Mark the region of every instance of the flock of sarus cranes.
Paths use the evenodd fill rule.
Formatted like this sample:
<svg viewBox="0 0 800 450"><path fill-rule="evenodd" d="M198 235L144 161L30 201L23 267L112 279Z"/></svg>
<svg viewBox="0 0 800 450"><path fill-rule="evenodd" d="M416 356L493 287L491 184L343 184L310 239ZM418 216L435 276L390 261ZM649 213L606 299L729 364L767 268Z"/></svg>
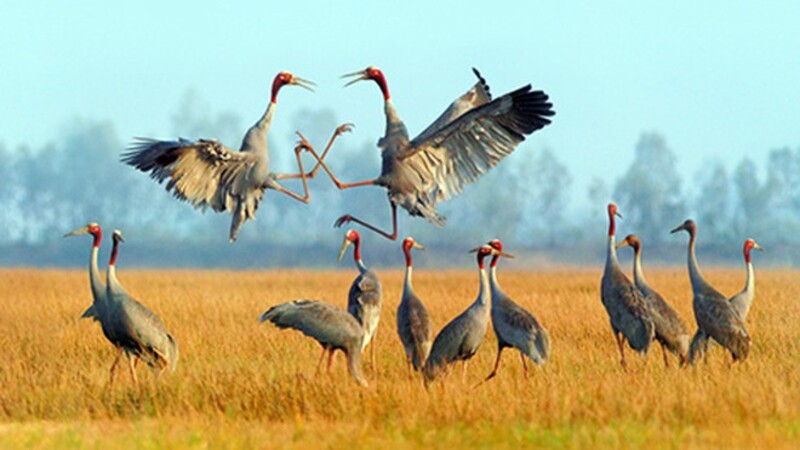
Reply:
<svg viewBox="0 0 800 450"><path fill-rule="evenodd" d="M378 144L382 152L382 173L374 179L351 183L341 183L323 161L338 136L352 129L352 124L339 125L320 156L300 132L295 152L298 166L297 174L276 174L270 171L266 135L274 114L279 90L288 84L310 89L315 84L286 72L278 73L272 85L271 100L263 116L248 130L237 153L213 139L165 141L138 138L121 160L165 183L167 191L198 208L232 213L230 240L235 242L240 226L254 215L266 189L274 189L304 203L311 201L307 182L322 167L339 189L372 185L386 187L392 212L391 234L349 214L336 219L334 227L353 221L389 239L397 239L396 205L441 227L446 219L435 210L435 204L461 192L463 185L475 181L514 150L531 133L549 124L554 112L546 94L527 85L493 100L486 80L474 69L478 82L446 109L439 118L412 140L391 101L385 76L378 68L372 67L345 76L354 78L347 85L363 80L375 80L383 95L387 129ZM600 292L619 348L621 363L625 368L624 341L637 352L646 353L654 339L662 345L665 365L669 365L667 351L676 354L684 366L704 357L712 341L730 351L735 362L748 356L750 337L744 324L754 296L754 277L749 251L762 248L749 238L743 246L748 275L744 290L729 300L702 278L694 253L697 226L690 219L671 232L685 230L690 234L688 264L694 297L693 306L698 328L691 341L685 324L665 300L646 283L641 266L641 242L634 234L615 244L615 216L621 216L613 202L607 206L610 223L607 259ZM499 286L496 270L500 257L511 258L497 238L474 249L479 273L479 294L473 303L432 338L433 328L429 313L412 287L412 249L426 249L409 236L401 242L406 262L406 273L397 315L397 332L404 349L409 373L420 371L426 385L461 360L464 368L480 347L490 322L498 341L497 359L485 382L496 376L504 348L518 349L526 378L528 374L527 358L540 367L550 356L550 336L534 315L513 301ZM319 342L323 348L317 367L318 372L326 355L328 372L336 349L346 354L348 371L360 385L368 385L361 372L361 356L376 334L382 307L382 288L377 274L366 267L361 256L361 234L352 229L346 232L339 256L340 261L351 244L358 273L349 291L347 310L315 300L296 300L272 306L259 317L279 327L296 329ZM95 222L64 236L93 235L89 272L93 303L80 317L98 320L104 335L118 352L109 374L112 384L121 356L125 354L134 384L138 384L135 368L140 358L161 375L166 369L176 370L179 346L157 315L127 293L117 279L115 267L123 234L115 229L105 284L101 277L97 260L103 229ZM632 283L619 266L615 249L626 244L635 250ZM304 196L284 188L279 180L301 179ZM305 150L317 160L313 169L306 173L300 156ZM491 257L489 275L485 267L486 257ZM375 367L375 345L371 346L372 363Z"/></svg>

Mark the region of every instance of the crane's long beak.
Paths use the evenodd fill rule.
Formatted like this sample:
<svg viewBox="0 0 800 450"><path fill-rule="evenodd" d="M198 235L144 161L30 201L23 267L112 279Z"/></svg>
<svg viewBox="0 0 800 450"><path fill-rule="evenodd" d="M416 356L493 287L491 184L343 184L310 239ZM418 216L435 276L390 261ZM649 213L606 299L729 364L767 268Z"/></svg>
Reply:
<svg viewBox="0 0 800 450"><path fill-rule="evenodd" d="M514 255L501 251L495 250L497 249L492 248L492 255L496 255L507 258L512 259L516 258L515 257Z"/></svg>
<svg viewBox="0 0 800 450"><path fill-rule="evenodd" d="M317 85L314 82L300 77L294 76L290 84L295 85L308 90L314 93L314 87Z"/></svg>
<svg viewBox="0 0 800 450"><path fill-rule="evenodd" d="M477 247L477 248L472 249L467 252L469 253L475 253L479 251L481 247Z"/></svg>
<svg viewBox="0 0 800 450"><path fill-rule="evenodd" d="M616 210L614 214L620 218L623 218L622 214L618 211L617 212Z"/></svg>
<svg viewBox="0 0 800 450"><path fill-rule="evenodd" d="M338 261L341 261L347 249L347 248L351 243L349 239L345 238L339 253L338 257Z"/></svg>
<svg viewBox="0 0 800 450"><path fill-rule="evenodd" d="M416 248L420 250L426 250L426 248L422 245L418 243L415 241L414 243L413 241L412 247Z"/></svg>
<svg viewBox="0 0 800 450"><path fill-rule="evenodd" d="M369 79L366 70L358 71L342 75L341 78L356 77L345 84L344 87L347 87L357 82L367 80Z"/></svg>
<svg viewBox="0 0 800 450"><path fill-rule="evenodd" d="M765 250L759 244L754 241L753 244L753 248L757 249L758 250L763 252Z"/></svg>
<svg viewBox="0 0 800 450"><path fill-rule="evenodd" d="M89 228L90 227L87 226L80 228L67 233L63 236L64 238L78 235L87 234L89 233Z"/></svg>
<svg viewBox="0 0 800 450"><path fill-rule="evenodd" d="M682 224L677 227L671 230L670 233L673 234L680 231L685 229L683 224Z"/></svg>
<svg viewBox="0 0 800 450"><path fill-rule="evenodd" d="M618 249L624 246L625 246L629 245L628 241L624 239L622 241L618 242L615 246L616 249Z"/></svg>

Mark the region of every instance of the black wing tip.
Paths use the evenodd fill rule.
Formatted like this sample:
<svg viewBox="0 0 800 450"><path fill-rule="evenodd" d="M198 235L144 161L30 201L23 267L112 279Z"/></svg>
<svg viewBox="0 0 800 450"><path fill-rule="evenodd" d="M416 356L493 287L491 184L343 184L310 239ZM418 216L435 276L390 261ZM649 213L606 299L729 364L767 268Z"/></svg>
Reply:
<svg viewBox="0 0 800 450"><path fill-rule="evenodd" d="M490 100L492 97L490 87L488 83L485 78L481 75L477 68L473 67L472 66L472 71L476 76L481 84L481 85L489 98Z"/></svg>

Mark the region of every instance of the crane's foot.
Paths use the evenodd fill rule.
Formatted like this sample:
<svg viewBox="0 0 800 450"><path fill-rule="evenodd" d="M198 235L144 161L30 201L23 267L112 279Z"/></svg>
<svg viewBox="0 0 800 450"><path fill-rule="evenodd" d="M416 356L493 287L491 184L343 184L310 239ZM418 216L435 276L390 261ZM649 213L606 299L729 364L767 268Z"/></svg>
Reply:
<svg viewBox="0 0 800 450"><path fill-rule="evenodd" d="M309 151L314 148L311 145L303 135L298 132L298 134L300 138L298 141L297 145L295 147L295 153L299 154L302 150Z"/></svg>
<svg viewBox="0 0 800 450"><path fill-rule="evenodd" d="M355 126L353 123L345 123L336 128L335 135L338 136L346 132L352 132L352 131Z"/></svg>
<svg viewBox="0 0 800 450"><path fill-rule="evenodd" d="M336 220L333 227L337 228L341 227L346 224L352 221L353 217L350 215L343 215Z"/></svg>

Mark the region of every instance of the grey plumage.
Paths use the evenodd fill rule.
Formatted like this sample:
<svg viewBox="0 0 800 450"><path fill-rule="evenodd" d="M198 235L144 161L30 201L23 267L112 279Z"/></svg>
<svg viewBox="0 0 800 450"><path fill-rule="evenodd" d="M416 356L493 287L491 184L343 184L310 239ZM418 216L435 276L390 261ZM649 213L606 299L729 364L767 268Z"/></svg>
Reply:
<svg viewBox="0 0 800 450"><path fill-rule="evenodd" d="M641 264L641 253L642 249L641 242L636 235L631 234L615 246L618 248L627 245L634 249L633 270L634 281L635 285L643 295L655 327L655 338L662 347L665 366L669 365L666 352L668 350L679 357L681 366L688 363L689 343L689 335L685 323L676 312L663 298L659 293L649 286L645 278Z"/></svg>
<svg viewBox="0 0 800 450"><path fill-rule="evenodd" d="M751 239L749 239L744 242L743 253L746 266L746 277L744 289L728 300L744 322L746 321L755 296L755 276L750 254L751 249L757 249L763 252L763 248ZM692 340L691 351L691 356L693 361L704 358L707 353L709 348L713 341L710 341L708 336L699 329Z"/></svg>
<svg viewBox="0 0 800 450"><path fill-rule="evenodd" d="M272 120L279 90L283 85L296 85L309 89L309 82L286 72L280 72L273 82L272 99L263 116L247 131L238 152L227 147L215 140L203 139L191 141L182 138L176 141L166 141L144 138L136 139L121 157L121 161L149 174L151 178L160 183L168 180L165 186L177 199L191 203L194 207L204 210L209 207L216 212L226 211L232 214L230 233L231 243L237 239L239 227L246 221L255 218L256 211L266 189L274 189L306 203L310 199L299 152L304 146L298 146L295 150L300 174L294 175L278 175L270 171L266 135ZM305 192L304 198L284 188L277 181L285 178L301 178Z"/></svg>
<svg viewBox="0 0 800 450"><path fill-rule="evenodd" d="M365 70L351 74L358 77L348 84L363 80L374 80L382 90L385 102L386 130L378 145L382 152L382 172L376 179L353 183L341 183L322 162L322 166L340 189L369 185L383 186L387 189L392 212L392 234L388 233L350 215L341 216L334 225L339 226L351 221L358 223L392 240L397 238L396 209L398 205L407 210L410 215L422 217L439 227L444 225L445 217L436 211L436 204L460 193L465 185L473 182L496 165L530 134L549 124L554 112L547 96L543 91L535 91L528 85L492 100L487 84L476 70L479 81L466 93L454 101L437 120L414 139L410 139L408 132L392 103L383 73L375 67L369 67Z"/></svg>
<svg viewBox="0 0 800 450"><path fill-rule="evenodd" d="M434 380L436 376L451 364L458 361L467 361L475 354L483 341L490 319L490 295L488 278L483 263L484 257L497 252L489 246L483 246L476 250L479 269L480 288L477 299L463 312L447 324L437 335L434 341L423 371L426 383Z"/></svg>
<svg viewBox="0 0 800 450"><path fill-rule="evenodd" d="M123 242L121 233L115 229L113 236L114 240L111 259L107 271L107 299L109 320L112 325L119 350L116 365L123 350L128 358L132 377L136 383L136 378L133 364L135 358L140 358L154 369L158 369L160 374L165 370L175 371L179 356L178 344L174 338L170 335L161 319L148 308L128 294L117 279L115 266L119 243Z"/></svg>
<svg viewBox="0 0 800 450"><path fill-rule="evenodd" d="M365 332L352 315L337 307L314 300L295 300L273 306L260 316L260 322L268 321L282 329L290 328L297 330L319 342L325 352L329 352L331 356L335 350L342 350L347 357L349 374L362 386L367 386L367 382L362 377L360 368L361 356L361 347Z"/></svg>
<svg viewBox="0 0 800 450"><path fill-rule="evenodd" d="M403 241L403 248L406 259L406 271L401 301L397 309L397 331L405 352L407 363L412 366L414 370L421 370L430 352L432 342L432 326L430 317L426 308L413 289L412 278L413 269L411 255L411 248L425 249L419 243L415 242L413 238L409 237Z"/></svg>
<svg viewBox="0 0 800 450"><path fill-rule="evenodd" d="M364 330L364 338L362 344L362 351L374 338L379 323L382 300L382 289L380 281L375 273L367 268L361 258L361 236L354 230L349 230L345 236L338 260L341 260L347 248L352 243L354 247L354 260L359 273L351 285L348 295L347 311L357 320ZM374 343L372 350L372 362L374 365Z"/></svg>
<svg viewBox="0 0 800 450"><path fill-rule="evenodd" d="M616 339L621 358L620 362L622 366L626 366L624 351L624 340L626 340L631 348L640 353L646 354L654 337L655 329L653 322L643 295L625 275L620 266L617 258L615 244L615 216L620 216L615 203L608 204L609 230L606 264L601 282L601 299L610 319L610 323Z"/></svg>
<svg viewBox="0 0 800 450"><path fill-rule="evenodd" d="M693 307L698 330L690 346L690 363L694 363L699 355L698 347L704 343L703 334L712 338L718 343L731 352L734 361L746 359L749 353L750 337L742 319L728 300L705 280L701 272L695 256L696 224L691 220L687 220L670 232L675 233L683 230L688 232L690 236L688 251L688 265L693 294Z"/></svg>
<svg viewBox="0 0 800 450"><path fill-rule="evenodd" d="M520 350L525 376L529 374L524 358L528 357L538 366L544 365L550 354L550 340L548 332L531 313L517 304L500 288L496 273L496 269L500 254L492 257L490 274L491 308L491 321L493 329L498 341L498 350L494 368L486 380L493 378L498 370L503 350L508 347ZM502 243L496 239L489 242L489 246L500 252L504 251Z"/></svg>

